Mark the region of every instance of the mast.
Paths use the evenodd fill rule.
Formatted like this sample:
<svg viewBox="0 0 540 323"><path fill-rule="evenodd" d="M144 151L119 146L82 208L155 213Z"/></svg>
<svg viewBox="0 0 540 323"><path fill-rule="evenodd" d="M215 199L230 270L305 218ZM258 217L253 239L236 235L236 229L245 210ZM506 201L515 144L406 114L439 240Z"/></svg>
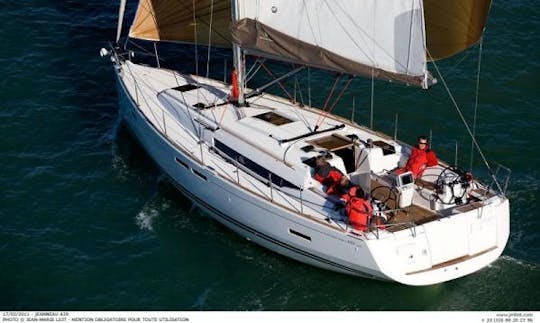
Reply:
<svg viewBox="0 0 540 323"><path fill-rule="evenodd" d="M233 57L234 69L237 74L236 80L232 79L238 83L235 85L238 89L238 105L241 107L245 105L244 92L244 68L242 50L240 46L233 42L232 44L233 48ZM236 0L231 0L231 15L233 24L236 23L240 15L238 1Z"/></svg>
<svg viewBox="0 0 540 323"><path fill-rule="evenodd" d="M116 42L117 44L120 38L122 29L124 13L126 5L126 0L120 0L120 4L119 11L118 20L117 31Z"/></svg>

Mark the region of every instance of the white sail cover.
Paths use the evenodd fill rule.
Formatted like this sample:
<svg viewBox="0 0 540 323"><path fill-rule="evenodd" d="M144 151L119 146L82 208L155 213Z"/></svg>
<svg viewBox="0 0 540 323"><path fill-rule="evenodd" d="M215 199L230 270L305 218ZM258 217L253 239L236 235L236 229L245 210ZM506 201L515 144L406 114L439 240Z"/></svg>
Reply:
<svg viewBox="0 0 540 323"><path fill-rule="evenodd" d="M239 15L232 31L234 41L238 43L249 53L299 63L346 73L369 75L427 87L428 75L426 64L426 43L422 0L238 0Z"/></svg>

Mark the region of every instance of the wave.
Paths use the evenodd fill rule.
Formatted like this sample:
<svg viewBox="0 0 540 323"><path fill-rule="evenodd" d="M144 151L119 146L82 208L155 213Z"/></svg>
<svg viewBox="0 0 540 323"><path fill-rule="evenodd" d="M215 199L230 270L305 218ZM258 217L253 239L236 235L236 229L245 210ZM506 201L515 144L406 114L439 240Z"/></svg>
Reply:
<svg viewBox="0 0 540 323"><path fill-rule="evenodd" d="M534 271L540 270L540 268L539 264L531 263L524 260L514 258L510 256L506 255L502 255L499 259L499 261L503 260L519 266L523 268L528 269Z"/></svg>

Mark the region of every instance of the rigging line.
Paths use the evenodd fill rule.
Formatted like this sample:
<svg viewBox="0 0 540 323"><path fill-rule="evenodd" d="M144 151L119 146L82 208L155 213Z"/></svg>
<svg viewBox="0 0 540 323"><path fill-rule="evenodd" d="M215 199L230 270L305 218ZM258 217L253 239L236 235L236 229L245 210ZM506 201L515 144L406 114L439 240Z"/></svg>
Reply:
<svg viewBox="0 0 540 323"><path fill-rule="evenodd" d="M220 118L218 125L220 128L222 125L223 119L228 107L229 107L229 104L227 104L223 106L223 110L221 115Z"/></svg>
<svg viewBox="0 0 540 323"><path fill-rule="evenodd" d="M450 76L457 70L458 66L462 64L471 54L471 51L467 51L460 60L459 62L458 62L453 66L449 68L445 75L445 77L449 77ZM425 92L425 90L421 88L420 88L412 92L410 91L409 90L410 93L404 95L403 97L406 98L410 98L416 95L421 92Z"/></svg>
<svg viewBox="0 0 540 323"><path fill-rule="evenodd" d="M295 115L303 122L307 129L311 132L313 131L305 115L299 111L300 110L293 107L295 106L290 106L290 108ZM304 102L301 89L298 80L295 74L295 86L297 85L299 89L300 98L302 107L304 106Z"/></svg>
<svg viewBox="0 0 540 323"><path fill-rule="evenodd" d="M198 67L198 50L197 33L197 29L196 12L195 14L196 9L195 4L195 0L192 0L192 4L193 10L192 15L194 27L194 41L195 47L194 45L195 57L195 75L199 76Z"/></svg>
<svg viewBox="0 0 540 323"><path fill-rule="evenodd" d="M196 66L195 67L195 75L199 76L199 69L198 48L198 41L197 28L196 9L195 0L192 0L193 13L194 35L194 40L195 62ZM202 138L202 126L199 122L198 138L200 142ZM197 102L200 102L200 87L197 87L196 92L197 98ZM202 150L201 152L201 160L202 158ZM184 97L184 95L182 92L182 97ZM197 83L199 83L199 80L197 80ZM193 127L194 127L195 130L195 124Z"/></svg>
<svg viewBox="0 0 540 323"><path fill-rule="evenodd" d="M188 102L185 97L184 93L182 92L180 92L183 102L185 109L183 109L187 115L190 122L195 132L197 130L196 126L194 122L194 118L191 114L191 108ZM197 134L198 138L196 139L200 140L202 135L202 131L200 127L199 126L199 130Z"/></svg>
<svg viewBox="0 0 540 323"><path fill-rule="evenodd" d="M138 88L141 93L141 96L144 101L144 102L150 111L156 123L156 127L158 125L162 132L166 135L166 133L165 124L160 124L159 120L151 107L148 103L145 96L144 97L142 89L140 86L130 66L126 65L131 75L134 84L135 90L136 92ZM151 92L153 92L151 87L143 81L141 82L149 88ZM141 109L139 102L136 102L138 110L139 109ZM126 89L127 91L127 86Z"/></svg>
<svg viewBox="0 0 540 323"><path fill-rule="evenodd" d="M186 1L178 0L180 1L177 1L179 5L181 5L185 11L190 12L195 15L195 12L191 10L193 8L191 8L185 3ZM228 42L230 42L230 40L223 34L218 30L212 30L212 32L216 35L220 36L220 37ZM221 9L221 12L227 11L231 11L228 3L224 3L226 4L217 10ZM209 27L210 27L209 23L200 17L198 17L200 23L201 23ZM200 7L200 11L204 11L205 7L201 8ZM203 6L200 4L199 2L199 6ZM180 22L182 21L177 21Z"/></svg>
<svg viewBox="0 0 540 323"><path fill-rule="evenodd" d="M355 17L351 16L351 13L338 5L334 5L339 8L344 15L344 16L348 18L349 22L355 27L358 32L368 39L372 41L372 45L377 47L381 53L385 53L388 57L393 59L396 64L403 68L406 68L400 62L394 59L395 55L394 55L386 50L375 41L374 33L371 35L362 28L355 22L359 20ZM348 32L349 28L345 28L344 24L341 24L339 19L335 19L340 25L351 41L360 52L369 60L371 64L375 64L377 62L368 53L363 50L367 46L363 46L356 41L352 34ZM329 4L325 1L326 4L334 16L336 15ZM373 7L375 12L375 5L374 7ZM373 27L375 28L375 23Z"/></svg>
<svg viewBox="0 0 540 323"><path fill-rule="evenodd" d="M472 51L467 51L460 60L460 61L450 68L449 71L447 71L445 76L447 77L451 75L457 68L462 63L470 56L471 52ZM420 91L425 91L422 89L420 89Z"/></svg>
<svg viewBox="0 0 540 323"><path fill-rule="evenodd" d="M302 90L299 82L297 77L296 76L295 74L295 86L299 87L298 88L299 98L300 96L300 102L303 107L305 104L304 99L302 94Z"/></svg>
<svg viewBox="0 0 540 323"><path fill-rule="evenodd" d="M134 73L129 65L126 65L130 73L134 83L135 87L138 88L141 93L142 100L144 100L144 104L148 107L148 109L152 115L155 121L156 122L152 122L149 118L148 120L154 125L159 128L166 137L173 139L167 135L165 125L161 126L158 118L154 112L156 108L169 116L175 120L175 123L185 130L188 135L195 140L197 139L192 132L188 130L181 124L179 120L175 119L174 115L167 110L163 108L161 104L156 105L152 108L143 92L142 87L139 83L145 86L147 90L159 96L163 93L169 94L165 92L157 92L153 86L143 80L137 81ZM186 107L188 118L191 122L194 130L196 129L192 119L189 114L189 107L186 103ZM142 104L137 103L137 107L142 111ZM179 116L178 110L174 108L175 113ZM170 97L176 101L179 100L174 97ZM144 110L142 113L145 114Z"/></svg>
<svg viewBox="0 0 540 323"><path fill-rule="evenodd" d="M479 91L480 81L481 67L481 63L483 44L483 37L480 38L479 51L478 64L477 69L476 88L475 103L473 119L473 129L472 129L474 138L476 136L477 114L478 107ZM470 165L469 169L472 170L473 164L474 149L474 145L471 141L471 146Z"/></svg>
<svg viewBox="0 0 540 323"><path fill-rule="evenodd" d="M450 98L468 133L471 138L474 145L477 149L484 163L488 170L490 175L497 186L497 187L502 194L503 191L492 170L484 154L472 132L463 114L456 101L449 88L436 63L434 61L428 49L426 52L432 61L433 64Z"/></svg>
<svg viewBox="0 0 540 323"><path fill-rule="evenodd" d="M285 93L289 100L292 100L292 96L291 95L281 83L282 82L278 82L278 84L280 87ZM271 76L273 80L275 80L277 79L273 73L263 64L265 63L261 63L261 65L266 72Z"/></svg>
<svg viewBox="0 0 540 323"><path fill-rule="evenodd" d="M250 69L246 74L245 78L246 80L246 84L249 83L252 78L257 74L261 67L262 62L263 62L266 60L259 57L257 59Z"/></svg>
<svg viewBox="0 0 540 323"><path fill-rule="evenodd" d="M373 130L374 109L374 71L372 68L371 73L371 89L370 108L370 129Z"/></svg>
<svg viewBox="0 0 540 323"><path fill-rule="evenodd" d="M213 19L213 10L214 2L215 1L211 0L210 17L210 24L208 38L207 60L206 73L206 78L209 78L210 62L211 42L212 31Z"/></svg>
<svg viewBox="0 0 540 323"><path fill-rule="evenodd" d="M311 75L310 68L308 65L307 70L308 88L308 105L310 108L312 107L311 104L312 103L311 98Z"/></svg>
<svg viewBox="0 0 540 323"><path fill-rule="evenodd" d="M322 110L325 112L321 114L318 117L314 127L315 131L319 128L320 124L321 116L323 119L324 120L325 119L327 114L326 109L328 103L333 94L338 83L342 75L343 74L338 74L324 104Z"/></svg>
<svg viewBox="0 0 540 323"><path fill-rule="evenodd" d="M153 53L143 47L132 41L128 38L128 42L136 47L143 52L143 56L145 54L149 56L156 57L155 53ZM162 58L158 57L159 60L163 62L166 62L166 60Z"/></svg>
<svg viewBox="0 0 540 323"><path fill-rule="evenodd" d="M331 90L325 101L324 105L323 106L323 110L327 111L326 110L327 106L330 99L332 97L336 87L340 80L342 76L342 74L338 74L333 85Z"/></svg>
<svg viewBox="0 0 540 323"><path fill-rule="evenodd" d="M341 98L342 96L348 88L350 84L353 79L353 76L349 76L349 78L347 81L347 82L342 89L335 100L335 101L329 109L327 115L326 113L324 117L321 121L320 124L322 124L326 117L332 112L334 108L337 104ZM318 129L318 126L317 127Z"/></svg>
<svg viewBox="0 0 540 323"><path fill-rule="evenodd" d="M334 108L337 104L346 90L347 90L354 76L350 75L348 80L347 81L347 82L342 89L335 100L335 101L331 107L329 108L329 112L332 112Z"/></svg>

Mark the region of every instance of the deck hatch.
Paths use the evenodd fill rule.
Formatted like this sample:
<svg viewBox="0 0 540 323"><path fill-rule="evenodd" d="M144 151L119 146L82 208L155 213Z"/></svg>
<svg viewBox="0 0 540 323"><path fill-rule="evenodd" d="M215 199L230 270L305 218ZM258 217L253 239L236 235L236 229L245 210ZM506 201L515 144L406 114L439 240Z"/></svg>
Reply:
<svg viewBox="0 0 540 323"><path fill-rule="evenodd" d="M196 89L200 88L200 86L193 84L186 84L177 87L171 88L174 90L181 92L187 92Z"/></svg>
<svg viewBox="0 0 540 323"><path fill-rule="evenodd" d="M256 115L254 117L272 124L278 126L286 124L293 122L293 120L291 120L285 117L274 112L270 111L262 114Z"/></svg>
<svg viewBox="0 0 540 323"><path fill-rule="evenodd" d="M333 151L349 147L353 145L353 141L346 137L340 136L336 134L332 134L324 137L311 140L307 141L306 142L312 145L327 149Z"/></svg>

